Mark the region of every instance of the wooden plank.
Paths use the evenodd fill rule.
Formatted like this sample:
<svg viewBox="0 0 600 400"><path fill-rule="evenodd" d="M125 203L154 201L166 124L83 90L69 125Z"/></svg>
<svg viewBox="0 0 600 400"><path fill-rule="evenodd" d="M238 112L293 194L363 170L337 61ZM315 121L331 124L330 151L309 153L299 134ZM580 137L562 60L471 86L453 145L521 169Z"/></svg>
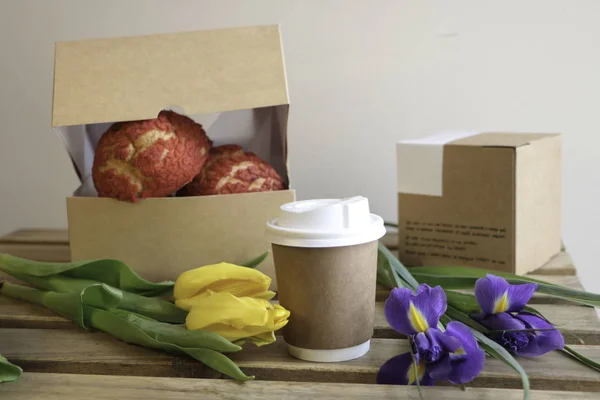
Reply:
<svg viewBox="0 0 600 400"><path fill-rule="evenodd" d="M54 261L61 262L70 260L70 256L68 246L68 231L59 229L20 229L0 238L0 253L6 253L25 258L42 261ZM576 271L571 259L567 253L563 252L552 259L545 265L534 272L535 274L546 275L575 275ZM389 232L381 239L385 245L391 249L397 249L397 233L393 232Z"/></svg>
<svg viewBox="0 0 600 400"><path fill-rule="evenodd" d="M68 230L64 229L19 229L8 234L0 238L0 243L25 243L48 244L60 244L69 245Z"/></svg>
<svg viewBox="0 0 600 400"><path fill-rule="evenodd" d="M60 329L71 329L78 328L76 324L44 307L4 296L0 295L0 328Z"/></svg>
<svg viewBox="0 0 600 400"><path fill-rule="evenodd" d="M12 243L6 243L0 243L0 253L4 253L19 257L37 261L60 262L70 262L70 250L69 245L63 244Z"/></svg>
<svg viewBox="0 0 600 400"><path fill-rule="evenodd" d="M100 332L87 332L80 330L2 329L1 333L0 354L20 366L27 372L94 374L132 376L201 377L216 378L218 374L188 357L173 357L161 352L126 344ZM259 348L249 344L242 352L230 355L245 372L261 380L316 382L373 383L379 368L389 357L408 351L408 341L401 339L373 339L370 352L358 359L341 363L315 363L298 360L288 355L285 344L282 340ZM518 359L528 373L534 390L600 391L600 374L557 352L553 352L534 359ZM520 379L514 371L499 361L488 359L481 375L467 386L477 387L520 388ZM600 359L600 347L588 346L573 346L576 350L593 359Z"/></svg>
<svg viewBox="0 0 600 400"><path fill-rule="evenodd" d="M20 381L0 385L0 397L15 400L22 400L36 398L70 400L79 400L83 398L90 400L133 399L158 400L171 399L175 400L198 399L220 400L229 399L263 400L267 399L290 400L295 399L346 400L419 398L416 387L360 384L312 383L264 381L253 381L242 384L225 380L111 376L25 373ZM423 387L422 391L425 399L466 400L470 399L489 400L521 400L523 395L521 390L513 389L469 388L465 392L456 387ZM598 393L583 392L533 391L530 396L537 400L589 400L598 399Z"/></svg>
<svg viewBox="0 0 600 400"><path fill-rule="evenodd" d="M536 309L557 325L563 334L568 344L577 344L600 345L600 320L593 308L568 305L541 305L536 305ZM62 329L77 329L75 324L43 307L3 296L0 296L0 328ZM383 302L376 302L376 308L374 338L401 338L401 335L389 327L383 312Z"/></svg>
<svg viewBox="0 0 600 400"><path fill-rule="evenodd" d="M565 251L564 251L554 257L550 260L542 267L534 271L533 274L546 275L576 275L576 270L572 260L569 254Z"/></svg>

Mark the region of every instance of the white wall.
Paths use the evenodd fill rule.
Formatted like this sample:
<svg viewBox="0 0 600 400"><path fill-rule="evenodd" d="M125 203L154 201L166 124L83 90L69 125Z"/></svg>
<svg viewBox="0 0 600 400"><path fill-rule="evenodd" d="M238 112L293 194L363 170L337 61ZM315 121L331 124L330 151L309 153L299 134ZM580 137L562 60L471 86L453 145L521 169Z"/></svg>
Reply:
<svg viewBox="0 0 600 400"><path fill-rule="evenodd" d="M596 249L600 243L600 151L600 51L600 2L596 1L399 1L307 1L249 1L65 0L58 1L0 0L0 192L0 234L21 227L66 227L64 199L78 184L65 151L50 127L53 63L53 45L55 41L261 24L281 23L292 105L290 121L291 173L300 198L362 194L370 198L373 210L391 221L396 218L394 143L403 138L425 135L443 129L463 128L481 130L550 131L564 133L564 238L588 290L600 292L600 285Z"/></svg>

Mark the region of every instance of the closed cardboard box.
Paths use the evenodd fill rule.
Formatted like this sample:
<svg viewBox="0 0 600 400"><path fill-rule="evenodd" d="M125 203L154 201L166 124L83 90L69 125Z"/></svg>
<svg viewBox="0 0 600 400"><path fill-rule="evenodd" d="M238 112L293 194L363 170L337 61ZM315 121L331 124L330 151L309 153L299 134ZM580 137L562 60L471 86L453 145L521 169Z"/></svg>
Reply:
<svg viewBox="0 0 600 400"><path fill-rule="evenodd" d="M426 138L399 142L397 146L399 237L399 258L406 265L472 266L519 274L524 274L539 268L561 250L561 137L557 134L544 134L452 132L443 132Z"/></svg>
<svg viewBox="0 0 600 400"><path fill-rule="evenodd" d="M295 191L290 189L287 159L287 123L289 104L280 33L278 26L260 26L131 37L65 42L56 44L52 124L68 150L81 183L73 195L67 198L67 211L72 260L112 258L124 261L145 278L153 280L174 280L184 270L222 261L241 263L270 249L264 237L265 222L278 212L280 205L295 200ZM95 146L103 133L114 122L156 118L162 109L171 109L186 115L201 124L215 146L233 143L255 153L272 165L285 181L287 190L269 192L187 197L146 198L135 204L97 196L91 177ZM269 256L259 269L274 278L273 258Z"/></svg>

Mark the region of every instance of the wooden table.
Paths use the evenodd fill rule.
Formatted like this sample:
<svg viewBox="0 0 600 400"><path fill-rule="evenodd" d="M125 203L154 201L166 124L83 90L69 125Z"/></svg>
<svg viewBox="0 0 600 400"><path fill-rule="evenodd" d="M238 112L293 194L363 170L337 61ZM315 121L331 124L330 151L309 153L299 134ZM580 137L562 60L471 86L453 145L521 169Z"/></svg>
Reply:
<svg viewBox="0 0 600 400"><path fill-rule="evenodd" d="M374 385L377 369L389 358L407 350L407 342L388 326L383 314L383 302L388 292L380 290L377 296L376 328L371 350L367 355L349 362L325 364L300 361L289 356L281 339L271 345L259 348L251 347L231 356L245 372L256 376L256 380L243 384L226 379L192 359L167 355L161 352L127 344L100 332L85 332L69 321L43 308L0 296L0 353L25 370L23 377L17 382L0 384L0 399L260 399L317 399L419 398L415 387ZM533 391L532 399L600 399L600 374L581 365L559 352L553 352L535 359L518 359L529 374ZM566 342L588 357L600 361L600 322L593 308L575 305L537 293L532 300L537 308L557 324L564 334ZM425 399L522 399L521 381L514 371L494 359L488 359L483 372L463 392L459 387L442 386L423 389ZM67 233L59 230L19 230L0 239L0 251L27 258L45 261L69 261ZM581 288L575 269L565 251L531 276L574 288ZM394 248L396 238L388 236L385 242Z"/></svg>

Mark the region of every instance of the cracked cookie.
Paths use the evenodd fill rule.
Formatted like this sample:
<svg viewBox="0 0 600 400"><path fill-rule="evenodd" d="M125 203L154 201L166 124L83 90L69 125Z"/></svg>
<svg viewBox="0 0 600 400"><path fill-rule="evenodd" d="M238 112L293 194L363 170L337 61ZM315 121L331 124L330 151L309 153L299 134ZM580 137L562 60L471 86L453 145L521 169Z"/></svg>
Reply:
<svg viewBox="0 0 600 400"><path fill-rule="evenodd" d="M161 111L156 119L115 123L102 136L97 146L92 171L92 177L99 197L110 197L125 201L136 202L141 198L169 196L191 181L202 169L207 159L212 144L201 125L187 117L171 111Z"/></svg>
<svg viewBox="0 0 600 400"><path fill-rule="evenodd" d="M192 196L226 194L271 191L284 189L283 180L273 167L253 153L243 151L242 147L237 145L223 145L210 150L209 157L200 173L187 185L177 193L181 196Z"/></svg>

